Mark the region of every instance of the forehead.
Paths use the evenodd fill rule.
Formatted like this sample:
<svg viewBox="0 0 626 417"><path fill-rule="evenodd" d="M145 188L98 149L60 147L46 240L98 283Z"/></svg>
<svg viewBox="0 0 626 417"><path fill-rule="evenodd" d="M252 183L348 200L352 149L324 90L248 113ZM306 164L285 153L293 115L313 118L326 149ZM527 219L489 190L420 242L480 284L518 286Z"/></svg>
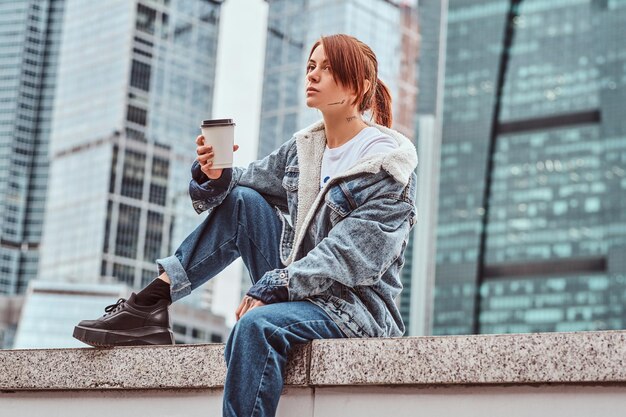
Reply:
<svg viewBox="0 0 626 417"><path fill-rule="evenodd" d="M320 43L315 49L311 55L310 60L312 60L318 63L322 62L326 60L326 57L323 46Z"/></svg>

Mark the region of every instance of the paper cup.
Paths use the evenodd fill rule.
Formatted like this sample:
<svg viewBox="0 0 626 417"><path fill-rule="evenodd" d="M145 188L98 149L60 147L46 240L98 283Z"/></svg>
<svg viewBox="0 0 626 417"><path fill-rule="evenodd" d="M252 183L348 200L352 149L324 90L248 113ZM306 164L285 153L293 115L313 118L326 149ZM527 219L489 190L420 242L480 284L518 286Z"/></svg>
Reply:
<svg viewBox="0 0 626 417"><path fill-rule="evenodd" d="M235 124L231 119L215 119L211 120L203 120L201 127L202 134L204 137L204 145L212 145L214 156L212 168L216 169L227 168L231 168L233 164L234 128Z"/></svg>

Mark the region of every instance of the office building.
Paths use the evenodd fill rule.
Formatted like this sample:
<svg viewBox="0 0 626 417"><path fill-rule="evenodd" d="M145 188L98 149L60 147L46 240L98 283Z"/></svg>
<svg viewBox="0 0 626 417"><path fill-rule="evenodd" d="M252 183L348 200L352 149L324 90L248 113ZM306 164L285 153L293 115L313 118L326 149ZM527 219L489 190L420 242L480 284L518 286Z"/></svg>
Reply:
<svg viewBox="0 0 626 417"><path fill-rule="evenodd" d="M46 208L39 276L43 280L88 283L108 282L112 279L139 289L157 276L156 259L170 255L200 220L191 207L188 195L189 169L195 157L195 142L201 120L211 117L221 2L202 0L181 1L159 0L113 0L105 2L66 0L50 144L51 159L48 201Z"/></svg>
<svg viewBox="0 0 626 417"><path fill-rule="evenodd" d="M12 295L24 293L30 280L36 278L40 249L48 172L48 146L50 135L52 111L64 0L1 0L0 5L0 294Z"/></svg>
<svg viewBox="0 0 626 417"><path fill-rule="evenodd" d="M8 349L13 346L16 332L19 321L19 317L24 303L24 294L14 295L9 296L5 295L0 295L0 349Z"/></svg>
<svg viewBox="0 0 626 417"><path fill-rule="evenodd" d="M218 343L225 343L231 330L228 326L224 317L213 314L207 309L200 309L185 303L173 303L170 309L172 316L172 329L174 333L176 344Z"/></svg>
<svg viewBox="0 0 626 417"><path fill-rule="evenodd" d="M440 14L446 37L435 51L421 50L420 76L427 80L443 78L443 88L423 91L426 106L441 100L440 116L441 136L437 202L435 287L432 329L433 334L496 333L622 329L626 326L624 301L626 294L626 170L626 122L622 114L626 90L626 45L623 41L623 28L626 21L626 2L606 0L514 1L487 1L449 0L447 8ZM440 7L435 1L420 2L420 27L426 33L439 24L427 11ZM437 141L437 136L422 136L421 125L419 141ZM439 50L444 56L430 55Z"/></svg>

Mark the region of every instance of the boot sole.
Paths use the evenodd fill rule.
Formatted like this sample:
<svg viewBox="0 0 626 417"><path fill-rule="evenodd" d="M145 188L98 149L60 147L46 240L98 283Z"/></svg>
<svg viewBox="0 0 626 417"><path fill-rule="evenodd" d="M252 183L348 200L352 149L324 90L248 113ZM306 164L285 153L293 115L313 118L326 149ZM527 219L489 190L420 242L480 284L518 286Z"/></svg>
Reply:
<svg viewBox="0 0 626 417"><path fill-rule="evenodd" d="M116 331L97 329L79 326L75 326L73 337L89 345L96 347L133 346L140 345L174 345L175 341L173 332L167 328L155 326L148 326L130 330Z"/></svg>

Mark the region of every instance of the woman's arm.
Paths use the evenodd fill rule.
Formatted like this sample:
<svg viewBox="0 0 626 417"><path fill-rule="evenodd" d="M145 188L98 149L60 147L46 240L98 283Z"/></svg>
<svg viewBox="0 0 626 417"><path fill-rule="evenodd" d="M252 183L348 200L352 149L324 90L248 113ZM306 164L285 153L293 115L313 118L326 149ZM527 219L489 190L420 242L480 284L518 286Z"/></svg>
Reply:
<svg viewBox="0 0 626 417"><path fill-rule="evenodd" d="M248 291L249 295L268 304L283 301L294 301L321 294L325 291L336 281L350 287L376 284L394 261L400 256L403 245L413 225L415 213L414 205L406 201L385 195L370 199L337 224L323 240L304 257L284 268L269 271Z"/></svg>
<svg viewBox="0 0 626 417"><path fill-rule="evenodd" d="M194 161L191 169L192 179L189 186L189 192L193 206L197 213L214 208L223 202L234 186L240 185L252 188L261 194L269 203L286 209L287 205L286 194L282 184L287 156L295 145L295 137L285 143L265 158L251 162L247 168L237 167L224 169L220 178L211 180L201 171L198 161Z"/></svg>

